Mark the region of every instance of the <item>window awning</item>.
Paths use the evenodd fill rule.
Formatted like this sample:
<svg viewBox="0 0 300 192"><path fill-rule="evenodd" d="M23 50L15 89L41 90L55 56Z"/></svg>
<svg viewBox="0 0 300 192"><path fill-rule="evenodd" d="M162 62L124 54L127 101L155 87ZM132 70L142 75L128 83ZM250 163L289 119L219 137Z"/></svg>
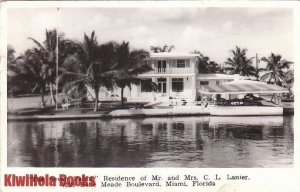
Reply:
<svg viewBox="0 0 300 192"><path fill-rule="evenodd" d="M231 94L241 94L254 93L252 94L259 93L289 93L288 89L272 84L268 84L261 82L252 82L254 81L247 83L244 82L240 83L236 82L232 82L220 85L208 85L200 86L200 90L199 91L200 93L209 94L226 94L224 93Z"/></svg>

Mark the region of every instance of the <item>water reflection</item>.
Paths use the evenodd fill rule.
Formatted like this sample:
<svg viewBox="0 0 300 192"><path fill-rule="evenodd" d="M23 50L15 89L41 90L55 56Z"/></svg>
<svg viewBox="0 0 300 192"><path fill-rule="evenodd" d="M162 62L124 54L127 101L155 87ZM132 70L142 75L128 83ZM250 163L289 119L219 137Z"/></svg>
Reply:
<svg viewBox="0 0 300 192"><path fill-rule="evenodd" d="M101 120L71 121L16 122L8 122L8 166L58 167L291 167L293 163L294 142L293 138L293 116L285 117L280 116L272 117L208 117L147 118L143 119L123 119Z"/></svg>

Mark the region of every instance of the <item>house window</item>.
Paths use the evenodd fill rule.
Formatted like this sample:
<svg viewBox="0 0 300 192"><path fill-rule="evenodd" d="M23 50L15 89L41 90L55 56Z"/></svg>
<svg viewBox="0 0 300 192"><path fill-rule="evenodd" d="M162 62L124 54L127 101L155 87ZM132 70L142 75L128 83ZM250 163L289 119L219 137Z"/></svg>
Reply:
<svg viewBox="0 0 300 192"><path fill-rule="evenodd" d="M166 68L166 60L158 60L157 64L158 62L158 68Z"/></svg>
<svg viewBox="0 0 300 192"><path fill-rule="evenodd" d="M172 128L176 130L184 130L185 128L184 123L172 123Z"/></svg>
<svg viewBox="0 0 300 192"><path fill-rule="evenodd" d="M157 92L162 93L166 93L166 78L158 78L157 81Z"/></svg>
<svg viewBox="0 0 300 192"><path fill-rule="evenodd" d="M216 85L220 85L220 81L218 79L216 82Z"/></svg>
<svg viewBox="0 0 300 192"><path fill-rule="evenodd" d="M177 60L177 68L185 68L185 60Z"/></svg>
<svg viewBox="0 0 300 192"><path fill-rule="evenodd" d="M165 73L166 71L166 60L158 60L157 65L158 74L159 73Z"/></svg>
<svg viewBox="0 0 300 192"><path fill-rule="evenodd" d="M184 89L184 85L183 78L173 78L172 81L172 91L175 92L183 92Z"/></svg>
<svg viewBox="0 0 300 192"><path fill-rule="evenodd" d="M209 85L209 81L200 81L200 85Z"/></svg>
<svg viewBox="0 0 300 192"><path fill-rule="evenodd" d="M141 80L141 92L151 92L152 91L151 88L150 83L151 85L152 80L150 79L146 79L148 80Z"/></svg>

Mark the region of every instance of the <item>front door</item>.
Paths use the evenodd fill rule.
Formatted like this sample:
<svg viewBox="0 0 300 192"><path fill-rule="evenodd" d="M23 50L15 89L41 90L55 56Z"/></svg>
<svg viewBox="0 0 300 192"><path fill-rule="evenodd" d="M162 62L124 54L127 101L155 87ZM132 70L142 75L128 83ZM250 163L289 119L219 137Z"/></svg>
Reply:
<svg viewBox="0 0 300 192"><path fill-rule="evenodd" d="M166 93L166 87L167 83L166 82L166 78L158 78L157 81L158 87L158 91L157 89L158 93L160 93L163 97Z"/></svg>

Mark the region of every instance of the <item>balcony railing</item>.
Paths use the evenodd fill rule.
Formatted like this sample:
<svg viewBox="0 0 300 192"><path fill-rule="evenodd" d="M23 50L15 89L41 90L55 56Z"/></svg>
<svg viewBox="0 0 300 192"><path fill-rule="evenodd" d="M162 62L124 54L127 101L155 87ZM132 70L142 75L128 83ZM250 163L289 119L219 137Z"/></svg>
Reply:
<svg viewBox="0 0 300 192"><path fill-rule="evenodd" d="M180 74L193 73L195 72L193 68L154 68L154 70L148 72L147 74Z"/></svg>
<svg viewBox="0 0 300 192"><path fill-rule="evenodd" d="M194 69L192 68L171 68L171 73L174 74L191 73L195 73Z"/></svg>

